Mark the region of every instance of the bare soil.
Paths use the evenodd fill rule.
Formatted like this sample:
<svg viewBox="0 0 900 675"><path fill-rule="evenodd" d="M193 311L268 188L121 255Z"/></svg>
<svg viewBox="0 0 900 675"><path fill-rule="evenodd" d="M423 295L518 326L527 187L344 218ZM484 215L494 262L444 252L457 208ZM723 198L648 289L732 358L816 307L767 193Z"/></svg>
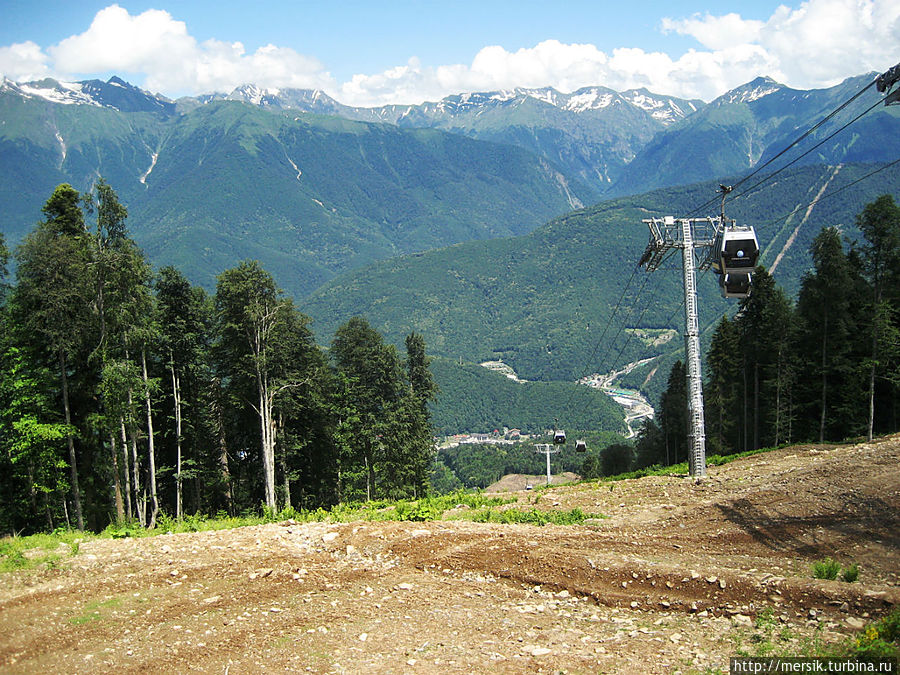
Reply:
<svg viewBox="0 0 900 675"><path fill-rule="evenodd" d="M688 477L653 477L610 484L580 484L518 493L516 508L573 509L607 515L578 526L499 525L455 520L428 522L284 523L222 531L86 542L58 568L21 571L0 576L0 671L7 673L249 673L272 672L371 673L680 673L728 672L728 658L740 654L798 655L844 640L900 603L900 435L867 445L793 447L710 468L708 478L697 484ZM811 564L828 556L862 567L857 583L812 579Z"/></svg>

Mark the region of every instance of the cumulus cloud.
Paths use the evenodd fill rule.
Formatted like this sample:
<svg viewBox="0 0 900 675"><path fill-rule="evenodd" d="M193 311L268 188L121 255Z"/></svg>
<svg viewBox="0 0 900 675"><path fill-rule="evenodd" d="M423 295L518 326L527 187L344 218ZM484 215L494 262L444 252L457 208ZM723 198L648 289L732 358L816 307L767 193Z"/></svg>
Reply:
<svg viewBox="0 0 900 675"><path fill-rule="evenodd" d="M124 76L143 75L142 86L150 90L171 94L229 91L239 85L251 82L261 86L320 88L333 86L332 79L318 60L303 55L290 48L266 45L249 54L240 42L229 43L216 40L200 42L190 35L186 23L174 19L168 11L149 10L133 16L116 4L97 12L87 31L67 38L43 52L32 42L4 49L9 50L18 47L18 53L10 56L0 50L0 71L12 79L22 80L33 79L31 73L53 74L60 78L84 76L99 72L115 72ZM37 70L36 65L44 65L43 70Z"/></svg>
<svg viewBox="0 0 900 675"><path fill-rule="evenodd" d="M485 46L467 63L427 65L413 55L406 63L378 73L358 73L346 82L336 83L319 60L283 46L267 45L248 53L242 42L197 41L182 22L163 10L150 10L134 15L114 4L97 13L88 29L44 50L32 41L0 48L0 73L20 81L53 75L62 79L115 71L152 91L173 95L226 91L246 82L268 87L321 88L345 104L371 106L392 103L419 103L462 92L550 86L565 92L596 84L618 90L645 87L656 93L709 100L758 76L766 75L795 88L829 87L849 76L886 69L900 60L900 3L895 0L796 0L794 6L780 5L767 20L747 19L736 13L663 18L660 24L660 52L624 46L606 52L592 44L571 44L552 39L513 51L497 46ZM680 54L664 51L668 34L677 34L695 40L697 45Z"/></svg>
<svg viewBox="0 0 900 675"><path fill-rule="evenodd" d="M511 53L499 46L484 47L469 64L434 68L413 64L383 74L357 75L340 89L342 100L360 105L376 105L387 100L414 103L466 91L549 85L566 92L585 86L600 85L618 90L645 87L656 93L708 100L763 74L795 88L831 87L847 77L871 71L883 71L900 60L900 4L895 0L808 0L792 8L782 4L766 21L745 19L736 13L695 15L685 18L664 18L660 25L661 34L676 33L696 40L697 46L678 56L624 46L607 53L590 44L566 44L552 39Z"/></svg>
<svg viewBox="0 0 900 675"><path fill-rule="evenodd" d="M28 41L0 48L0 75L5 75L11 79L21 81L28 81L40 79L52 75L47 63L47 57L36 43Z"/></svg>

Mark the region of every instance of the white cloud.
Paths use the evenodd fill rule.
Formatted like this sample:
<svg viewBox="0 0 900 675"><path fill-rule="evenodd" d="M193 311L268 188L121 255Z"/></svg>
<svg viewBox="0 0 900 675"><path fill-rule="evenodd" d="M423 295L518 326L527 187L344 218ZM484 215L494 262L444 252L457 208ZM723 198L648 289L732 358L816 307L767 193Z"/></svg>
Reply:
<svg viewBox="0 0 900 675"><path fill-rule="evenodd" d="M320 62L288 48L266 45L248 54L241 42L227 43L213 39L200 43L190 34L184 22L175 20L168 11L149 10L134 16L116 4L97 12L89 28L83 33L72 36L47 49L44 56L38 48L30 61L39 63L34 56L44 57L44 75L52 73L61 78L87 76L100 72L114 72L125 77L142 74L144 88L172 95L230 90L239 85L251 82L266 87L296 87L323 88L333 86L333 81ZM33 79L23 56L17 62L0 51L0 71L12 79L21 80Z"/></svg>
<svg viewBox="0 0 900 675"><path fill-rule="evenodd" d="M761 30L766 23L760 21L746 20L736 13L731 13L721 16L715 16L708 14L702 17L698 14L688 19L680 19L662 18L662 32L674 32L692 37L705 47L714 50L723 50L735 44L742 44L754 42L758 39Z"/></svg>
<svg viewBox="0 0 900 675"><path fill-rule="evenodd" d="M5 75L15 81L28 81L40 79L49 76L51 72L47 65L47 57L36 43L29 41L22 43L18 43L5 47L0 47L0 75Z"/></svg>
<svg viewBox="0 0 900 675"><path fill-rule="evenodd" d="M424 67L417 63L380 74L356 76L336 94L342 101L359 105L376 105L386 101L415 103L459 92L548 85L567 92L583 86L601 85L620 90L643 86L657 93L709 100L758 76L769 76L787 85L800 89L833 86L847 77L871 71L884 71L900 59L900 3L896 0L807 0L793 8L782 5L765 21L744 19L736 13L695 15L685 19L663 18L660 27L663 35L672 32L696 39L699 46L676 57L624 46L607 54L591 44L566 44L552 39L511 53L499 46L483 47L469 65Z"/></svg>
<svg viewBox="0 0 900 675"><path fill-rule="evenodd" d="M608 53L591 44L568 44L553 39L511 52L499 46L485 46L468 63L425 65L417 58L379 73L358 73L345 83L336 83L321 62L287 47L266 45L249 54L242 43L211 40L200 43L188 32L188 27L164 10L150 10L134 15L114 4L98 12L88 29L44 50L31 41L0 48L0 73L19 81L51 76L69 80L113 71L148 89L173 96L227 90L248 82L267 87L322 88L345 104L371 106L389 103L418 103L461 92L549 86L568 92L584 86L599 85L621 90L643 86L657 93L708 100L759 75L767 75L795 88L828 87L853 74L885 70L900 60L900 0L807 0L791 7L782 5L766 20L746 19L737 13L692 15L686 18L664 18L660 24L660 52L623 46ZM681 54L665 53L666 35L673 33L694 39L698 45Z"/></svg>

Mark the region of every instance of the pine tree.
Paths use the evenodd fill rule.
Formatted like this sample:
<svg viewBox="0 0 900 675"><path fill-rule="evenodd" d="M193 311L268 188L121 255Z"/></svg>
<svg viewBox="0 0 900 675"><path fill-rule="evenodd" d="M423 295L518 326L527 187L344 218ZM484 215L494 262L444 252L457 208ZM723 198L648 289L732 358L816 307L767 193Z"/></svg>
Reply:
<svg viewBox="0 0 900 675"><path fill-rule="evenodd" d="M823 229L816 237L811 247L814 271L804 276L798 297L797 312L799 321L798 354L799 371L798 377L802 383L803 415L805 422L800 432L803 436L816 438L822 443L826 438L839 440L848 435L848 430L852 428L852 409L853 369L852 338L857 329L853 308L855 285L851 266L843 248L839 231L831 227Z"/></svg>
<svg viewBox="0 0 900 675"><path fill-rule="evenodd" d="M406 365L412 398L408 405L407 424L409 428L410 449L408 454L412 467L413 485L415 496L422 496L428 492L430 482L429 478L435 455L434 432L430 419L429 402L436 399L438 388L429 369L430 358L426 356L425 339L419 334L414 332L408 335L405 341L407 352Z"/></svg>
<svg viewBox="0 0 900 675"><path fill-rule="evenodd" d="M753 449L787 440L791 411L779 406L779 397L784 396L789 400L793 384L791 361L794 319L792 305L782 290L764 268L756 267L753 278L753 288L749 297L741 301L739 313L736 319L740 336L740 349L743 357L741 374L744 434L744 450Z"/></svg>
<svg viewBox="0 0 900 675"><path fill-rule="evenodd" d="M345 495L364 495L366 499L394 496L404 496L409 486L409 469L404 450L409 441L408 432L398 422L401 418L403 394L408 387L401 363L393 346L384 343L382 336L361 317L353 317L336 331L331 350L343 383L342 404L343 435L346 450L341 469Z"/></svg>

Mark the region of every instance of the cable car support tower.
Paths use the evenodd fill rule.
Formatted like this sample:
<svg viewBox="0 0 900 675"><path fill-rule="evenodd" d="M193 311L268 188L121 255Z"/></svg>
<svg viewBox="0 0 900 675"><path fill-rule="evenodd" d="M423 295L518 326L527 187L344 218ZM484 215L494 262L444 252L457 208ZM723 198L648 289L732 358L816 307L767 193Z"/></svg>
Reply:
<svg viewBox="0 0 900 675"><path fill-rule="evenodd" d="M705 427L699 338L699 317L695 273L712 268L719 276L720 288L724 297L748 297L752 279L752 271L758 258L759 248L753 227L737 226L733 220L727 220L724 215L725 196L731 191L732 187L720 186L722 194L722 209L719 217L693 218L676 218L671 216L642 220L650 229L650 240L639 263L652 272L677 251L681 249L684 294L685 336L689 431L688 454L690 474L698 480L706 476Z"/></svg>

